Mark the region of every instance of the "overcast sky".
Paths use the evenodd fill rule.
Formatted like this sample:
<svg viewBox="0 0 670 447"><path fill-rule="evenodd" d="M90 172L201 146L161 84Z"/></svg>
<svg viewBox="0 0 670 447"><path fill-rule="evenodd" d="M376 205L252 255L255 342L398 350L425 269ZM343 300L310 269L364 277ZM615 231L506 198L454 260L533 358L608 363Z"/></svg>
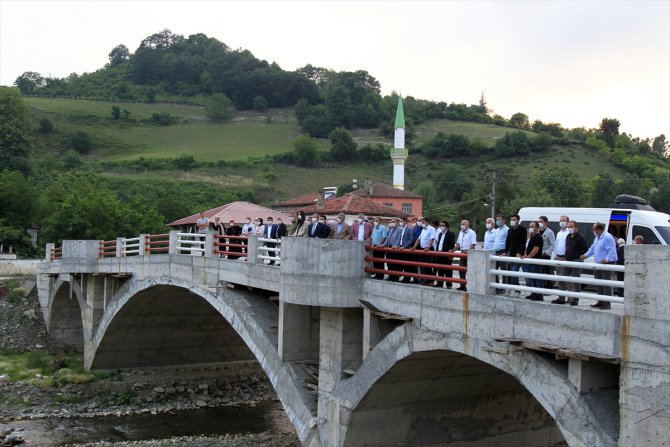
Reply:
<svg viewBox="0 0 670 447"><path fill-rule="evenodd" d="M338 70L364 69L380 81L383 95L394 90L420 98L451 102L477 103L482 90L492 110L508 118L515 112L525 112L532 121L559 122L567 127L597 127L603 116L621 120L621 130L642 137L653 137L663 133L670 138L670 1L445 1L419 2L385 1L238 2L230 1L47 1L0 0L0 85L11 85L24 70L58 77L100 69L108 60L108 53L115 45L124 44L134 52L143 38L165 28L183 36L202 32L235 48L243 48L290 71L309 63Z"/></svg>

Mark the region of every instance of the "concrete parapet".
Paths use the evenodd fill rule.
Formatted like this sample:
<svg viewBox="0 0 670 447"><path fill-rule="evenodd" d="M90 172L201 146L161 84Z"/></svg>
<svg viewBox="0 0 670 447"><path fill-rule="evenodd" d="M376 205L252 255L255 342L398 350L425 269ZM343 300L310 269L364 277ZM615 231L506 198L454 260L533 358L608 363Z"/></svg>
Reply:
<svg viewBox="0 0 670 447"><path fill-rule="evenodd" d="M282 239L282 254L280 296L283 301L295 304L331 307L360 307L360 302L364 267L365 243L357 241L322 239L308 239L287 237Z"/></svg>
<svg viewBox="0 0 670 447"><path fill-rule="evenodd" d="M670 445L670 288L667 283L670 270L670 246L652 245L632 245L626 247L625 302L621 333L621 351L620 404L621 446L649 446L654 447Z"/></svg>
<svg viewBox="0 0 670 447"><path fill-rule="evenodd" d="M495 251L477 250L470 250L468 253L467 289L472 293L487 294L493 294L493 290L489 285L492 280L492 275L488 272L495 267L495 262L489 259L490 255L494 255Z"/></svg>

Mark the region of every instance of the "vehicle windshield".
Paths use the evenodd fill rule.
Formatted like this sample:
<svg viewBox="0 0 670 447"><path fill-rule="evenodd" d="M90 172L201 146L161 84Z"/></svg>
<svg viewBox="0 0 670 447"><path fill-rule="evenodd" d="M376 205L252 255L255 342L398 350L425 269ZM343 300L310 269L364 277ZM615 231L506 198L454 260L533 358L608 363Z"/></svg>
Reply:
<svg viewBox="0 0 670 447"><path fill-rule="evenodd" d="M670 245L670 226L654 226L657 231L661 236L665 242L665 243Z"/></svg>

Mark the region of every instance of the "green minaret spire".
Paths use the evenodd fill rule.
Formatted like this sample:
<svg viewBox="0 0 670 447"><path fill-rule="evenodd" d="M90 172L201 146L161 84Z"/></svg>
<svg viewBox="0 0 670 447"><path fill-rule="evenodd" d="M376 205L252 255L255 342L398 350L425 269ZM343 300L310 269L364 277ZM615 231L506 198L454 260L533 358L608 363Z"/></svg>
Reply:
<svg viewBox="0 0 670 447"><path fill-rule="evenodd" d="M399 95L398 99L398 103L395 122L395 128L405 128L405 124L403 106L402 99Z"/></svg>

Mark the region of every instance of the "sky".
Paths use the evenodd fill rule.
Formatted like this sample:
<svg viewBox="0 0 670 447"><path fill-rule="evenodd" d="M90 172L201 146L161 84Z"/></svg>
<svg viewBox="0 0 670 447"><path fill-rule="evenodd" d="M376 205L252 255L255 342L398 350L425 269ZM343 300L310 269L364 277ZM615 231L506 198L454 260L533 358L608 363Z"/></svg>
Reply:
<svg viewBox="0 0 670 447"><path fill-rule="evenodd" d="M518 111L527 114L531 121L557 122L566 127L597 127L604 117L619 119L622 131L643 138L664 134L670 138L670 0L606 1L381 1L150 1L116 1L0 0L0 85L11 85L25 70L58 77L95 70L107 63L110 49L123 43L133 52L144 38L165 28L184 36L201 32L223 42L232 48L245 48L259 58L278 63L283 69L292 70L310 64L340 71L366 70L380 82L383 95L395 91L421 99L472 104L477 103L483 91L489 108L507 118Z"/></svg>

